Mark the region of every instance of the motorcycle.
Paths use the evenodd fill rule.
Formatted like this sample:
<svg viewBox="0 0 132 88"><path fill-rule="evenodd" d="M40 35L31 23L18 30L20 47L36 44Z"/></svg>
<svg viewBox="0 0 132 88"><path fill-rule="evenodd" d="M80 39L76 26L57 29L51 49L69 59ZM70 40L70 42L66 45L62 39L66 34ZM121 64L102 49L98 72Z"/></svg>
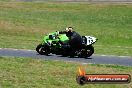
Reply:
<svg viewBox="0 0 132 88"><path fill-rule="evenodd" d="M56 32L52 32L54 33L49 33L48 35L44 36L42 43L41 43L36 47L36 51L41 55L49 55L50 53L58 55L67 56L69 56L69 53L68 48L71 46L67 47L63 47L63 44L66 44L69 40L69 38L65 35L67 34L59 34ZM82 36L82 40L83 40L81 48L74 51L74 54L72 54L72 57L77 56L82 58L86 58L91 56L94 52L94 47L92 46L98 39L92 36Z"/></svg>

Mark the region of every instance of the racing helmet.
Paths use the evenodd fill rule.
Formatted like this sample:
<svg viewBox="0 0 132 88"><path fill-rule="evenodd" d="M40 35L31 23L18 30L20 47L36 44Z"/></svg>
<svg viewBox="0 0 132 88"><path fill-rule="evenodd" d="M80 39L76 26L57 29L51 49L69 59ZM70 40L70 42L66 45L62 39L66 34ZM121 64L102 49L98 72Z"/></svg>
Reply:
<svg viewBox="0 0 132 88"><path fill-rule="evenodd" d="M64 30L66 30L66 32L72 32L73 30L73 28L72 27L68 27Z"/></svg>

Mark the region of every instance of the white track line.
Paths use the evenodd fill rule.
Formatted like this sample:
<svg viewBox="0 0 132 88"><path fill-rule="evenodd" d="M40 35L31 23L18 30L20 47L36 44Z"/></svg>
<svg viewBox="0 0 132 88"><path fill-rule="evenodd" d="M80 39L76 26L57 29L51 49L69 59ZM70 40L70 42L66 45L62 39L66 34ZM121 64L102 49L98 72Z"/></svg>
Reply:
<svg viewBox="0 0 132 88"><path fill-rule="evenodd" d="M131 56L123 56L111 55L105 55L97 54L93 54L96 56L102 56L106 57L104 56L116 57L120 57L125 58L123 57L128 57L132 58ZM20 49L8 48L0 48L1 49L5 49L19 51L17 50L28 51L36 51L34 50L24 49Z"/></svg>
<svg viewBox="0 0 132 88"><path fill-rule="evenodd" d="M111 46L109 47L116 48L123 48L121 47L128 49L132 48L132 47L120 46ZM93 46L101 47L104 45L95 45Z"/></svg>
<svg viewBox="0 0 132 88"><path fill-rule="evenodd" d="M29 51L36 51L34 50L24 49L20 49L8 48L0 48L1 49L5 49L18 51L19 50L26 51L24 50Z"/></svg>
<svg viewBox="0 0 132 88"><path fill-rule="evenodd" d="M131 56L123 56L111 55L105 55L97 54L93 54L97 56L102 56L107 57L105 56L116 57L120 57L124 58L125 57L131 57L132 58Z"/></svg>

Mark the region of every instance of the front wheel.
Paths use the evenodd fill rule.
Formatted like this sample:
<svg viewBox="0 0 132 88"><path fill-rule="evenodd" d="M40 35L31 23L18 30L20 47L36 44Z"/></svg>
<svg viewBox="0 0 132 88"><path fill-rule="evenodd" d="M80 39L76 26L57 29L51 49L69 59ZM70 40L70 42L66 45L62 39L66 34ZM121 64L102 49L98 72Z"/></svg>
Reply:
<svg viewBox="0 0 132 88"><path fill-rule="evenodd" d="M94 52L94 48L91 44L91 46L87 46L86 48L81 49L81 53L79 57L81 57L86 58L91 56Z"/></svg>
<svg viewBox="0 0 132 88"><path fill-rule="evenodd" d="M40 44L36 47L36 51L41 55L46 55L50 54L50 50L48 46L45 46L41 44Z"/></svg>

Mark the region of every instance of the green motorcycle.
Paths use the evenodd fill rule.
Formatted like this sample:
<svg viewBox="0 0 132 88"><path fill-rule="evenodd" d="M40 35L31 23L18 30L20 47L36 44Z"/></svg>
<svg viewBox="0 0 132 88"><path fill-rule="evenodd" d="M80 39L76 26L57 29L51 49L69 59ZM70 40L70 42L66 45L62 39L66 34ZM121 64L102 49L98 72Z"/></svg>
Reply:
<svg viewBox="0 0 132 88"><path fill-rule="evenodd" d="M63 44L68 44L66 43L70 40L69 39L66 35L67 34L59 34L56 32L52 33L47 34L49 35L44 36L42 43L40 44L36 47L36 51L41 55L49 55L50 53L58 55L67 56L69 56L69 52L71 51L68 51L70 46L68 47L63 47ZM90 36L82 36L82 40L83 40L82 44L82 48L80 49L75 50L74 52L75 53L71 55L74 57L75 56L86 58L91 56L94 52L94 47L92 46L97 40L97 38Z"/></svg>

